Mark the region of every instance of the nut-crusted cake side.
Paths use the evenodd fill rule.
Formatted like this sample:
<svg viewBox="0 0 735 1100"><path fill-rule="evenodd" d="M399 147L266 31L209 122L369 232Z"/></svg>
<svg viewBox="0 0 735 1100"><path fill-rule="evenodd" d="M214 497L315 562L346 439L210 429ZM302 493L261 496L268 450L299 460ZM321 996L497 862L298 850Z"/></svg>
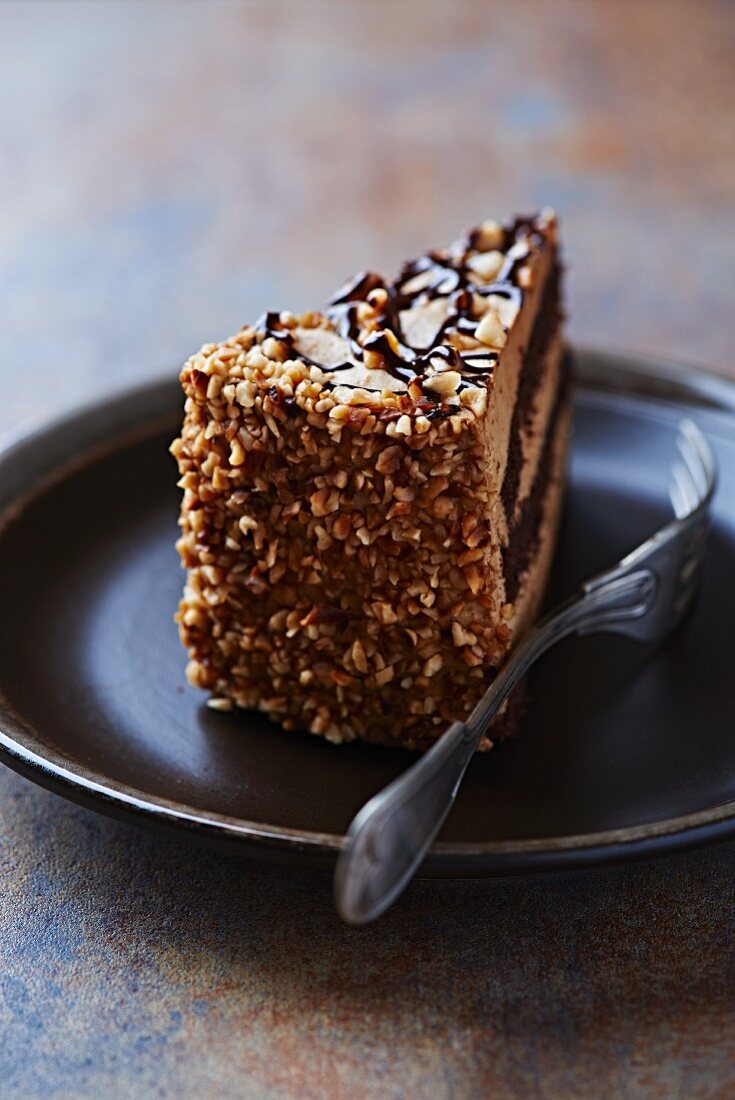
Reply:
<svg viewBox="0 0 735 1100"><path fill-rule="evenodd" d="M178 618L189 654L188 679L215 695L214 705L258 707L289 728L304 728L335 741L358 739L417 747L428 745L449 721L467 714L515 640L537 611L554 543L568 425L561 340L556 225L552 215L541 215L501 225L486 223L446 250L431 253L406 267L393 283L365 273L338 291L325 313L270 314L222 344L205 346L181 371L187 406L181 437L173 445L184 492L179 549L189 575Z"/></svg>

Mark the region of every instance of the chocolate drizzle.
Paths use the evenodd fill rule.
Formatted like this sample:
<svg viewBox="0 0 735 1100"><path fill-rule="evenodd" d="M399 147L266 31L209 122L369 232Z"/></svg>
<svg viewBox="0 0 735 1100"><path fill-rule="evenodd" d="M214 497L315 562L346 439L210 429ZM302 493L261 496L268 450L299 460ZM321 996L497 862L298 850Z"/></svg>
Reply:
<svg viewBox="0 0 735 1100"><path fill-rule="evenodd" d="M314 361L298 349L292 331L282 324L278 313L266 312L256 323L256 329L285 343L294 357L338 377L326 385L356 388L355 384L340 381L338 375L366 361L366 352L380 355L380 368L405 386L418 386L436 371L436 360L463 376L458 390L485 382L492 375L500 353L483 347L459 350L450 343L451 334L474 337L478 324L475 296L484 298L494 295L509 299L520 309L524 292L516 281L518 271L532 249L543 249L546 239L535 218L517 218L503 225L502 251L506 257L493 283L480 283L467 262L480 240L481 228L472 229L450 249L433 251L404 266L395 282L386 282L374 272L364 271L342 285L328 302L326 315L349 348L349 358L329 366ZM425 306L440 298L447 299L446 315L423 347L411 343L405 332L401 314ZM366 303L371 307L370 328L365 335L360 307ZM358 388L371 389L365 382ZM433 394L426 397L435 403Z"/></svg>
<svg viewBox="0 0 735 1100"><path fill-rule="evenodd" d="M383 287L384 283L382 277L376 273L368 271L362 271L342 285L331 297L328 304L332 306L364 300L372 290Z"/></svg>

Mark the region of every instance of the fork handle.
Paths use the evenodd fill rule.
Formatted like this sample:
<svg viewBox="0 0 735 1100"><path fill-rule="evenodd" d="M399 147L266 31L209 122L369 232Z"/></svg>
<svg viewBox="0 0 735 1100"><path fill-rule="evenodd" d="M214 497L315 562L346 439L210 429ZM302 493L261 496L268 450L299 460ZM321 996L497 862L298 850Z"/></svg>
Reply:
<svg viewBox="0 0 735 1100"><path fill-rule="evenodd" d="M615 569L587 584L579 595L566 603L536 626L513 652L467 721L454 723L417 762L365 805L350 825L345 848L341 851L335 875L335 900L341 916L350 923L361 924L376 918L398 897L413 876L447 816L468 765L489 725L512 691L538 657L558 641L572 633L621 629L632 619L646 613L655 589L655 578L648 569L624 574Z"/></svg>

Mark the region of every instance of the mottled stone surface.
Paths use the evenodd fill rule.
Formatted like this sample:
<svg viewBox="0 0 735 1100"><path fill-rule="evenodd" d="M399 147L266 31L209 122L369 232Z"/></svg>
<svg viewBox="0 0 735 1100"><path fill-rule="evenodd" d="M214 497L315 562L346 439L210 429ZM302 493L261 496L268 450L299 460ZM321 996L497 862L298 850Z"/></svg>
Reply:
<svg viewBox="0 0 735 1100"><path fill-rule="evenodd" d="M379 924L358 931L341 926L332 909L329 885L325 879L178 847L72 807L4 773L0 778L2 813L2 920L0 924L0 1078L3 1096L342 1097L727 1097L735 1087L735 993L732 922L735 899L735 846L614 870L486 883L418 883Z"/></svg>
<svg viewBox="0 0 735 1100"><path fill-rule="evenodd" d="M726 2L530 2L215 3L58 3L0 5L0 341L0 429L175 367L200 342L227 334L268 306L310 307L357 266L384 268L488 214L552 203L562 212L570 259L571 329L579 340L673 356L732 374L735 250L734 7ZM506 882L418 884L378 926L356 931L339 926L325 880L165 843L71 806L3 770L0 777L0 1095L11 1097L173 1096L180 1097L727 1097L735 1092L734 845L627 868Z"/></svg>

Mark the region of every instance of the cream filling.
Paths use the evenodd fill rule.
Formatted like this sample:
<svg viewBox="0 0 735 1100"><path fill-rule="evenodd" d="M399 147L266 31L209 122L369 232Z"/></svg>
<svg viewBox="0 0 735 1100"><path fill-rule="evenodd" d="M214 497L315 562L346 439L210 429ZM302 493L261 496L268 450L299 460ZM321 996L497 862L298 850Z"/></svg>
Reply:
<svg viewBox="0 0 735 1100"><path fill-rule="evenodd" d="M490 523L498 542L502 544L507 540L508 526L500 494L506 470L513 412L518 394L519 380L532 330L537 317L545 288L556 254L555 248L549 244L546 249L535 257L533 288L525 292L522 304L490 383L491 388L488 409L483 427L487 460L487 480L491 498Z"/></svg>
<svg viewBox="0 0 735 1100"><path fill-rule="evenodd" d="M523 505L531 490L536 476L549 422L552 414L560 381L563 352L563 342L561 336L558 332L552 342L540 367L543 377L536 394L532 414L521 434L522 462L518 494L513 517L513 523L518 519Z"/></svg>
<svg viewBox="0 0 735 1100"><path fill-rule="evenodd" d="M502 608L506 602L503 574L503 548L508 542L508 519L500 496L507 465L511 426L525 354L543 297L547 281L556 259L556 249L550 245L535 257L533 288L525 292L521 307L491 381L489 405L482 429L484 439L487 471L486 476L490 503L488 517L491 534L491 542L483 563L485 574L494 581L488 593L492 605L483 612L492 620L500 621Z"/></svg>
<svg viewBox="0 0 735 1100"><path fill-rule="evenodd" d="M531 626L539 614L552 563L560 517L565 480L565 468L571 421L571 402L559 414L551 458L552 472L543 504L543 513L538 533L537 550L521 580L520 588L514 606L514 614L509 624L511 631L511 646Z"/></svg>

